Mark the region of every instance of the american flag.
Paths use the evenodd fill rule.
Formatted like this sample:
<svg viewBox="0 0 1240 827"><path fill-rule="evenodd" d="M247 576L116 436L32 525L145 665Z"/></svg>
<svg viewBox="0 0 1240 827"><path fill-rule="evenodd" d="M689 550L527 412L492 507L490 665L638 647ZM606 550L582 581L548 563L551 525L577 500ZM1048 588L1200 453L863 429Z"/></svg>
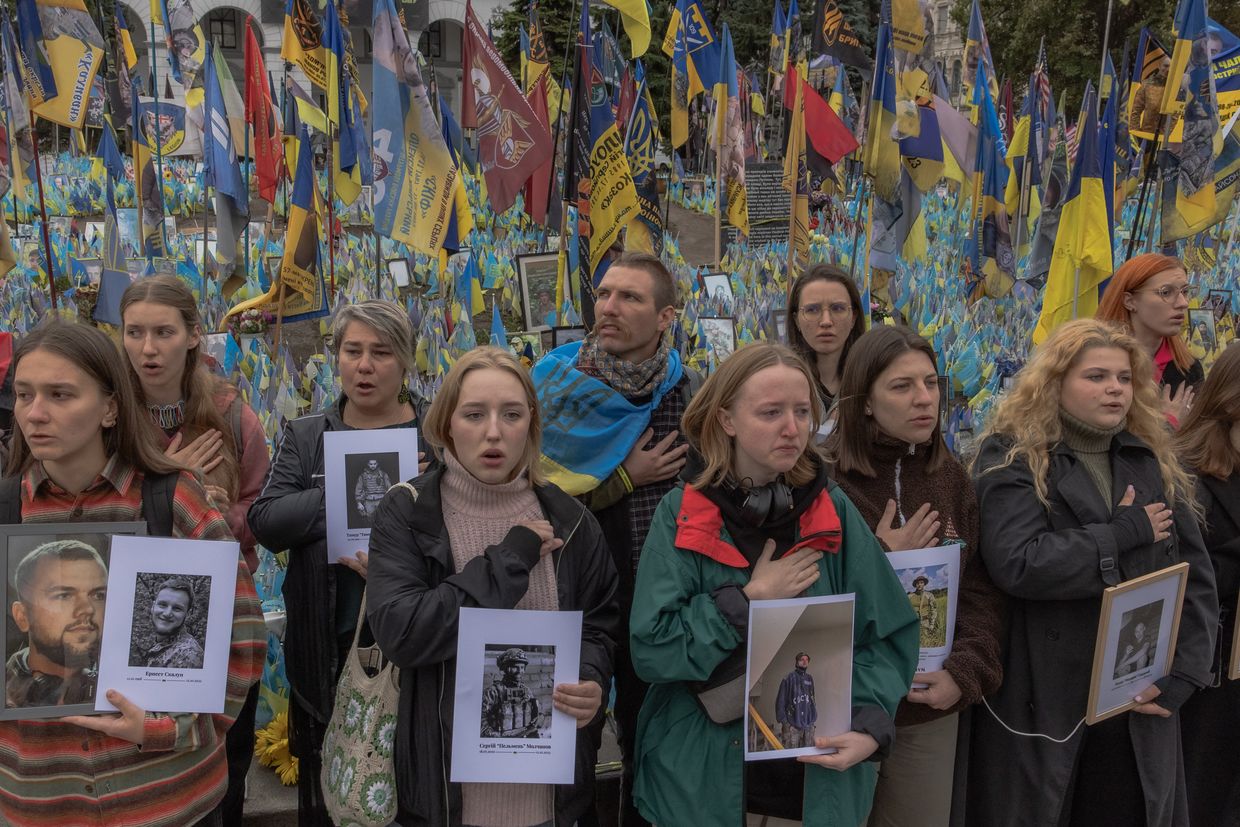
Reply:
<svg viewBox="0 0 1240 827"><path fill-rule="evenodd" d="M1042 122L1046 123L1048 119L1051 96L1051 86L1048 72L1045 48L1045 42L1043 37L1034 70L1034 79L1037 86L1039 111L1042 117Z"/></svg>
<svg viewBox="0 0 1240 827"><path fill-rule="evenodd" d="M1066 134L1066 150L1069 166L1074 164L1079 144L1077 125L1072 124L1067 127Z"/></svg>

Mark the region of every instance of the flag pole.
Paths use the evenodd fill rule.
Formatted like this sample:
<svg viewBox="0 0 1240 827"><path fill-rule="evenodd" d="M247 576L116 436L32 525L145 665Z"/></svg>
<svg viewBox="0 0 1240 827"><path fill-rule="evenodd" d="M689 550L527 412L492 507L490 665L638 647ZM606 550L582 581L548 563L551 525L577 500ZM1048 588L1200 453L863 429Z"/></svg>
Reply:
<svg viewBox="0 0 1240 827"><path fill-rule="evenodd" d="M558 170L556 162L558 155L561 125L564 118L563 105L563 90L567 84L568 78L568 64L570 52L574 54L572 47L577 41L577 37L566 37L566 43L562 65L560 86L561 94L553 137L553 153L550 166L547 200L545 214L550 212L553 194L556 190L555 184ZM577 19L579 15L579 0L574 0L572 14L570 20ZM540 246L540 251L545 252L547 235L544 224L543 242ZM561 201L565 200L565 194L561 192ZM565 242L565 237L561 234L561 244ZM548 65L547 74L550 75L550 66ZM547 92L546 83L543 89Z"/></svg>
<svg viewBox="0 0 1240 827"><path fill-rule="evenodd" d="M1098 88L1097 104L1101 109L1102 91L1104 86L1105 68L1107 60L1109 44L1109 36L1111 25L1114 0L1108 0L1106 15L1100 72L1100 78Z"/></svg>
<svg viewBox="0 0 1240 827"><path fill-rule="evenodd" d="M870 183L869 176L862 174L861 188L858 194L856 212L852 219L852 238L849 276L855 281L857 258L857 246L859 238L861 212L867 195L866 190Z"/></svg>
<svg viewBox="0 0 1240 827"><path fill-rule="evenodd" d="M36 119L32 111L31 116L31 125L28 131L33 152L41 218L41 229L47 264L50 297L53 313L57 308L57 292L55 282L55 263L51 247L42 176L41 160L38 147L35 126Z"/></svg>
<svg viewBox="0 0 1240 827"><path fill-rule="evenodd" d="M1166 115L1160 112L1159 118L1155 133L1155 138L1145 140L1145 171L1139 196L1137 211L1125 256L1125 262L1132 257L1143 230L1144 222L1144 213L1147 193L1157 170L1158 150L1158 141L1157 136L1162 134Z"/></svg>
<svg viewBox="0 0 1240 827"><path fill-rule="evenodd" d="M155 30L154 16L150 23L150 48L148 54L150 65L152 92L155 115L154 138L156 157L156 165L161 206L161 224L160 229L163 248L166 253L168 245L166 230L166 224L163 220L164 213L163 194L162 137L160 123L160 92L158 88L158 76L156 63ZM132 95L132 102L136 112L139 108L138 95ZM204 209L209 209L209 205L204 204ZM136 128L141 128L139 124Z"/></svg>
<svg viewBox="0 0 1240 827"><path fill-rule="evenodd" d="M327 177L326 196L328 215L327 249L329 258L330 296L335 299L334 234L335 213L334 208L334 174L333 145L336 138L336 128L328 116L327 123L326 167ZM320 96L320 105L325 112L329 112L325 96ZM291 203L286 210L286 229L291 210ZM301 147L299 151L306 151L307 147Z"/></svg>
<svg viewBox="0 0 1240 827"><path fill-rule="evenodd" d="M722 228L722 216L724 208L724 197L722 152L724 139L724 117L726 113L726 107L721 107L716 99L715 104L716 139L715 162L716 205L714 227L714 260L717 268L721 266Z"/></svg>

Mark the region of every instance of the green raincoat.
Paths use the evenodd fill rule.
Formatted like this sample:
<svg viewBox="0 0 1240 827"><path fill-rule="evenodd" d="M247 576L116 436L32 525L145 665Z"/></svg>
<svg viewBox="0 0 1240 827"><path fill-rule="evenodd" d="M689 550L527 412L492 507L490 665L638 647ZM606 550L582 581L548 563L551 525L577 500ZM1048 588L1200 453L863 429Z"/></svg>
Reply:
<svg viewBox="0 0 1240 827"><path fill-rule="evenodd" d="M747 583L752 571L731 542L717 507L695 490L675 489L659 504L641 556L630 623L632 657L638 676L651 684L638 721L634 798L641 815L662 827L689 825L735 825L743 823L743 722L719 726L707 718L685 682L704 681L745 639L718 607L711 593L723 585ZM839 527L820 563L821 577L805 595L855 594L852 707L879 707L892 719L899 701L907 694L917 662L919 639L918 621L877 540L847 497L831 482L799 520L797 542L822 548L823 527ZM803 816L806 827L855 827L868 816L876 781L876 763L865 760L843 773L807 764Z"/></svg>

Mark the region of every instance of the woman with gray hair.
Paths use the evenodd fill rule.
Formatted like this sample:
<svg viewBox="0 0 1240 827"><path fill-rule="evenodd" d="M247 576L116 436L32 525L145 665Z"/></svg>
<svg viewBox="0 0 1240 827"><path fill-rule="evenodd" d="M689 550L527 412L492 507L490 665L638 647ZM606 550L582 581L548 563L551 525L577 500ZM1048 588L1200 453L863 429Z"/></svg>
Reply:
<svg viewBox="0 0 1240 827"><path fill-rule="evenodd" d="M328 564L325 509L323 433L331 431L421 427L421 408L408 389L408 378L414 371L414 333L404 309L390 302L374 300L342 307L332 325L332 349L336 355L341 387L341 397L326 410L289 421L279 441L264 488L247 516L257 540L273 551L289 549L289 562L284 587L287 615L285 646L288 679L292 688L290 708L291 750L299 759L299 825L331 827L320 786L321 748L340 671L353 640L365 585L368 552L361 550L336 565Z"/></svg>

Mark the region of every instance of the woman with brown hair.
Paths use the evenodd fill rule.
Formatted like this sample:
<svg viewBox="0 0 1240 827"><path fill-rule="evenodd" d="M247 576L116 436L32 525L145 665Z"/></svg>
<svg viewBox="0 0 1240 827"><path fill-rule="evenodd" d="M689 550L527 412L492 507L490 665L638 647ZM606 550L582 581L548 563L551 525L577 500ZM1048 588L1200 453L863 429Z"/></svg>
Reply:
<svg viewBox="0 0 1240 827"><path fill-rule="evenodd" d="M944 443L941 431L937 361L931 344L906 327L878 326L858 339L843 374L837 424L826 445L834 477L888 552L959 543L961 576L952 651L940 670L917 674L896 715L896 742L891 754L881 765L869 827L894 827L919 821L946 825L951 812L959 714L999 687L1002 673L998 657L1005 599L992 582L979 552L979 518L976 498L969 477Z"/></svg>
<svg viewBox="0 0 1240 827"><path fill-rule="evenodd" d="M1192 747L1185 750L1185 771L1191 820L1195 824L1219 823L1220 814L1229 814L1233 826L1240 815L1240 754L1235 747L1234 734L1240 730L1240 680L1228 680L1227 671L1232 659L1240 586L1240 345L1227 347L1214 364L1175 438L1180 459L1196 476L1197 498L1203 512L1202 533L1216 579L1220 616L1214 666L1215 682L1192 697L1181 710L1184 743Z"/></svg>
<svg viewBox="0 0 1240 827"><path fill-rule="evenodd" d="M256 541L246 521L249 508L259 494L270 463L265 431L251 407L241 399L237 387L208 371L203 361L203 328L194 295L185 283L174 276L155 276L132 283L121 296L122 341L138 401L148 412L158 441L172 460L202 473L208 495L227 520L231 534L239 543L251 574L258 568ZM229 790L220 808L226 824L239 822L243 815L246 774L251 763L259 687L256 683L228 736Z"/></svg>
<svg viewBox="0 0 1240 827"><path fill-rule="evenodd" d="M1205 376L1201 363L1190 354L1182 332L1187 313L1191 291L1182 262L1176 258L1155 253L1147 253L1132 258L1117 269L1108 284L1095 314L1096 319L1118 323L1138 341L1153 365L1153 381L1162 387L1162 408L1174 427L1181 421L1189 410L1194 392Z"/></svg>
<svg viewBox="0 0 1240 827"><path fill-rule="evenodd" d="M906 595L873 535L842 491L832 483L811 439L824 416L808 365L786 346L756 343L737 351L706 381L685 412L682 429L701 460L686 485L667 494L658 507L643 550L630 623L631 650L638 676L652 684L639 716L634 799L642 816L655 824L738 824L754 809L743 751L744 676L750 600L855 593L851 731L815 740L815 746L837 752L798 758L805 765L803 801L790 784L784 793L806 825L859 825L869 809L876 776L874 762L889 751L894 734L892 716L912 677L917 657L917 623ZM708 713L701 698L727 693Z"/></svg>
<svg viewBox="0 0 1240 827"><path fill-rule="evenodd" d="M849 275L834 265L821 263L815 265L795 279L790 292L786 325L788 344L810 367L816 388L826 408L830 408L839 392L841 380L850 349L865 330L865 313L857 287Z"/></svg>
<svg viewBox="0 0 1240 827"><path fill-rule="evenodd" d="M379 647L402 673L395 751L398 809L397 824L442 827L457 825L573 825L594 808L594 770L618 626L617 575L596 519L580 502L544 480L539 470L541 424L537 399L528 373L507 350L480 346L460 358L449 371L425 418L425 432L442 464L408 484L394 486L379 505L371 535L367 617ZM555 685L552 704L577 721L575 779L573 784L493 783L452 783L451 750L459 615L461 607L581 612L583 625L579 683ZM532 711L516 706L505 720L515 726L530 726ZM521 663L525 654L514 648L501 656Z"/></svg>
<svg viewBox="0 0 1240 827"><path fill-rule="evenodd" d="M1101 824L1165 826L1188 824L1178 711L1195 690L1209 684L1217 615L1214 579L1194 514L1192 483L1173 453L1146 350L1135 338L1104 322L1085 318L1061 325L1037 349L992 413L973 469L981 518L980 551L995 585L1008 595L1008 625L1002 652L1003 683L972 719L967 823L987 827L1040 823L1076 827ZM1184 561L1190 564L1176 647L1167 675L1133 695L1134 709L1085 728L1084 724L1103 592L1109 587Z"/></svg>
<svg viewBox="0 0 1240 827"><path fill-rule="evenodd" d="M51 322L24 337L13 358L16 431L4 481L0 481L0 523L146 522L150 535L209 540L230 540L227 524L193 473L161 453L117 347L102 331L85 325ZM217 808L228 782L222 744L264 662L266 634L252 578L238 554L224 710L221 714L169 714L141 709L124 698L121 687L99 686L120 714L0 722L0 813L8 825L82 824L206 825L220 827L225 824ZM6 663L6 667L47 687L63 680L48 663ZM99 636L102 608L99 604L93 621L85 607L74 638ZM51 600L63 602L68 591L81 591L66 588L52 591Z"/></svg>

